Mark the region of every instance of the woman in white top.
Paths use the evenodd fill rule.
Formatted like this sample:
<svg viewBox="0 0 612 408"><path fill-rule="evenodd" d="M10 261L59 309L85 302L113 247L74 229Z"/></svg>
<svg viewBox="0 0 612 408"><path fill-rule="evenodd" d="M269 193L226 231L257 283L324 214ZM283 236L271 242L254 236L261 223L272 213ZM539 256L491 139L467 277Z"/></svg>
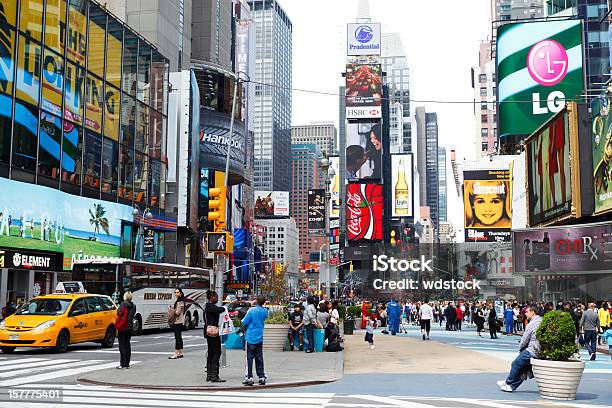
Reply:
<svg viewBox="0 0 612 408"><path fill-rule="evenodd" d="M337 309L338 307L338 303L339 302L335 301L333 302L328 304L328 309L330 316L330 323L335 324L333 325L338 325L339 315L339 313Z"/></svg>

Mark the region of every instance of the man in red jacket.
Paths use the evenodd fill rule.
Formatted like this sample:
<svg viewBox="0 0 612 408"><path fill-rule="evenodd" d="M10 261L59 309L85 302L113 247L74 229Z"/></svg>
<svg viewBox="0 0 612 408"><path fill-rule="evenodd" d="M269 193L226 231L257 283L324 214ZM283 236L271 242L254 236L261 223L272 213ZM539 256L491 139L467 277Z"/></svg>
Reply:
<svg viewBox="0 0 612 408"><path fill-rule="evenodd" d="M460 307L459 304L456 308L456 326L455 324L456 329L460 331L462 330L462 326L463 312Z"/></svg>

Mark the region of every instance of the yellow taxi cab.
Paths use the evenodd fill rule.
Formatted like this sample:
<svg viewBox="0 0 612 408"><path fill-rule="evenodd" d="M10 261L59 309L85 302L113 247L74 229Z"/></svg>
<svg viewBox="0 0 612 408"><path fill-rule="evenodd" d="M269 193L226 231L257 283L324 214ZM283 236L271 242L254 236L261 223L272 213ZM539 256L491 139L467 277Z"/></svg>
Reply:
<svg viewBox="0 0 612 408"><path fill-rule="evenodd" d="M12 315L0 322L0 350L4 353L12 353L18 347L53 347L58 352L66 352L70 344L93 341L101 343L102 347L109 348L113 346L116 332L114 325L117 317L117 309L111 298L107 296L83 293L61 293L36 297L23 305Z"/></svg>

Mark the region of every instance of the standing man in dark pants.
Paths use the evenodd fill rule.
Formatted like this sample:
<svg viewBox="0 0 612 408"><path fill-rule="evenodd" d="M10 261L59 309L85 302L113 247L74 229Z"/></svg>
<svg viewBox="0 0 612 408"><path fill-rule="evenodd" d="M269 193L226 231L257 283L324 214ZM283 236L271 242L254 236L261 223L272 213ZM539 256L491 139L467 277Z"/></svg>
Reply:
<svg viewBox="0 0 612 408"><path fill-rule="evenodd" d="M255 360L256 372L259 378L259 385L266 385L266 378L264 369L263 348L264 323L268 316L268 310L263 307L266 300L262 294L257 297L257 305L249 310L242 321L242 325L246 328L245 336L247 360L246 365L244 385L251 386L254 384L253 377L253 360Z"/></svg>
<svg viewBox="0 0 612 408"><path fill-rule="evenodd" d="M595 310L595 303L589 303L588 308L583 314L580 321L580 328L584 334L584 342L587 349L590 355L590 361L596 360L596 347L597 331L599 327L599 321L598 314Z"/></svg>
<svg viewBox="0 0 612 408"><path fill-rule="evenodd" d="M120 356L120 365L115 368L120 369L129 368L131 356L131 338L132 334L134 317L136 312L136 307L132 302L133 296L131 291L125 292L123 297L124 301L120 306L117 314L120 315L123 309L127 309L127 326L125 330L118 331L118 337Z"/></svg>
<svg viewBox="0 0 612 408"><path fill-rule="evenodd" d="M207 343L207 362L206 369L207 373L206 382L221 383L226 381L219 378L220 365L219 361L221 356L221 337L219 331L219 316L225 311L225 307L217 306L218 298L218 294L214 291L209 290L206 295L208 301L205 306L204 313L204 318L205 324L204 329L204 333ZM209 330L210 325L214 330Z"/></svg>
<svg viewBox="0 0 612 408"><path fill-rule="evenodd" d="M497 326L498 322L497 320L497 316L494 305L492 305L488 316L488 323L490 335L491 339L497 339Z"/></svg>

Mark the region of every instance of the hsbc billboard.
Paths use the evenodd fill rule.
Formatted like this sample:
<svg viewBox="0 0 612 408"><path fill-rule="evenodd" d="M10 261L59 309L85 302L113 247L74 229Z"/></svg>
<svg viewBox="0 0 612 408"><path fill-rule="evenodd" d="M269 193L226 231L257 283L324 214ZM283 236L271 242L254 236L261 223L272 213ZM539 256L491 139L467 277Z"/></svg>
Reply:
<svg viewBox="0 0 612 408"><path fill-rule="evenodd" d="M346 117L348 120L355 119L380 119L382 116L382 87L381 64L347 64L346 71Z"/></svg>

